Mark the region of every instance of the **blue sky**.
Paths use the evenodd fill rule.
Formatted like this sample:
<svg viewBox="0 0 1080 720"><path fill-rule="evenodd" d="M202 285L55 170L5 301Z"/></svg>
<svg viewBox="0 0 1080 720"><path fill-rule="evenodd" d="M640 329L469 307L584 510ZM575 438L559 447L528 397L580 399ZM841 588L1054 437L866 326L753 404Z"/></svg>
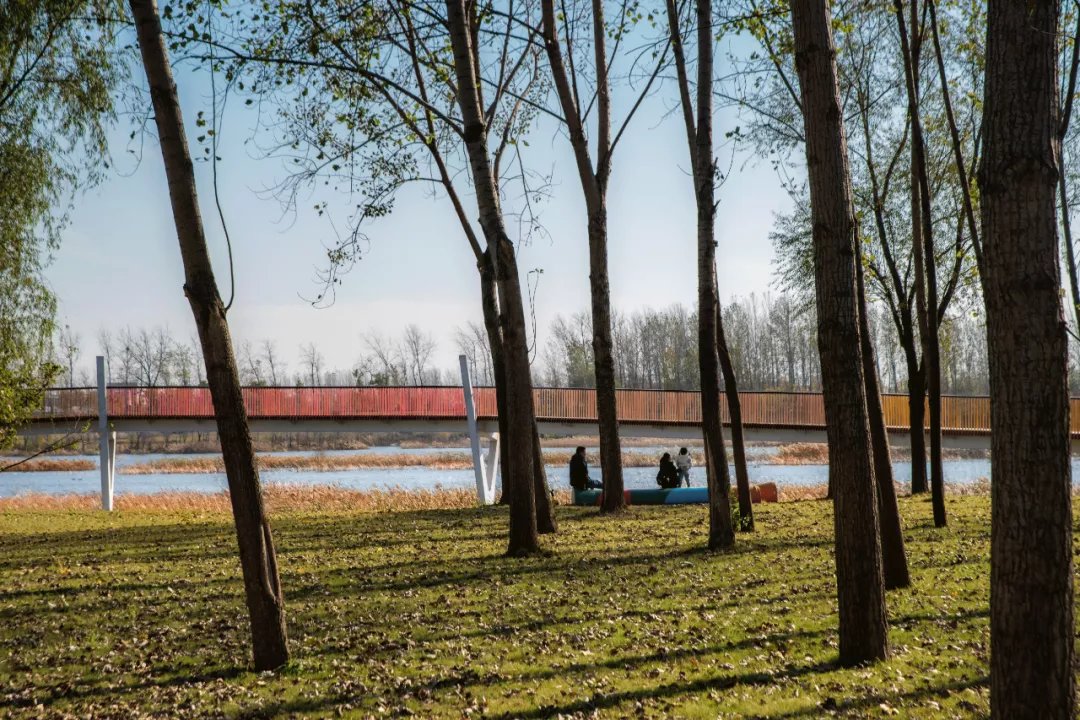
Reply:
<svg viewBox="0 0 1080 720"><path fill-rule="evenodd" d="M417 186L399 196L394 214L369 227L370 247L357 267L345 277L333 306L317 310L302 298L317 294L316 273L335 234L328 222L309 211L284 216L278 202L261 192L286 176L280 161L257 158L249 142L254 115L233 102L220 138L219 189L233 244L238 295L228 318L235 343L272 336L294 364L300 343L316 342L330 367L348 368L363 349L361 334L370 330L392 335L411 322L432 333L439 344L437 364L444 368L456 367L453 327L482 318L474 259L447 200ZM182 292L183 274L159 149L148 137L140 164L127 152L130 127L121 124L113 135L114 168L100 186L76 196L70 225L48 274L59 299L59 318L83 336L82 367L91 368L98 329L166 325L180 338L194 333L193 317ZM672 85L645 102L617 149L609 194L609 262L613 305L622 311L696 301L695 213L682 118L668 111L675 99ZM541 124L528 138L537 166L554 172L551 198L543 203L541 219L549 236L519 250L521 272L543 268L535 309L543 343L545 326L557 314L589 309L588 262L584 204L568 142L552 125ZM717 224L720 287L723 298L769 290L773 252L768 238L774 212L787 210L791 203L768 163L737 161L730 178L720 191ZM223 297L229 294L224 237L214 209L209 165L196 165L201 208ZM204 132L193 125L198 111L209 108L205 79L179 70L178 84L189 139ZM738 123L731 111L720 110L714 124L718 137ZM616 89L616 119L628 93ZM345 215L333 215L338 228L345 228Z"/></svg>

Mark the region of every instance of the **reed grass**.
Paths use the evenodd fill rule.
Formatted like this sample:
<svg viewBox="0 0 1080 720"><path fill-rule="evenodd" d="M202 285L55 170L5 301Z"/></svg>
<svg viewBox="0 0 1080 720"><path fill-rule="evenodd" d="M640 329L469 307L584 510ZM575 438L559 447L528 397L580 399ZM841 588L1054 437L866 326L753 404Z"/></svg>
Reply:
<svg viewBox="0 0 1080 720"><path fill-rule="evenodd" d="M314 472L327 472L370 469L389 469L407 467L421 467L441 470L472 469L472 458L466 453L447 453L330 455L322 454L295 456L257 455L259 469L264 470L290 470ZM123 474L180 474L225 473L223 460L220 456L191 458L172 457L124 466L118 470Z"/></svg>
<svg viewBox="0 0 1080 720"><path fill-rule="evenodd" d="M58 472L95 470L98 466L94 461L83 458L77 459L43 458L20 463L16 462L6 463L0 467L0 472L6 471L8 467L12 468L11 472Z"/></svg>

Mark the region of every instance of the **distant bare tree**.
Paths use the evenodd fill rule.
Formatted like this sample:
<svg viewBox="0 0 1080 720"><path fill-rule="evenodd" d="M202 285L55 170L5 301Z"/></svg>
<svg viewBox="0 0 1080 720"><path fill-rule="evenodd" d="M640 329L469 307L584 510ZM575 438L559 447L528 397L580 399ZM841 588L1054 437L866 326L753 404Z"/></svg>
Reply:
<svg viewBox="0 0 1080 720"><path fill-rule="evenodd" d="M384 381L376 384L389 385L397 385L406 383L407 373L400 349L394 341L376 332L362 334L361 338L365 345L374 357L374 361L379 365Z"/></svg>
<svg viewBox="0 0 1080 720"><path fill-rule="evenodd" d="M174 343L167 328L158 327L151 331L141 328L136 335L130 337L131 342L130 347L136 371L136 378L139 383L147 387L155 387L162 384L168 384L170 377L170 365Z"/></svg>
<svg viewBox="0 0 1080 720"><path fill-rule="evenodd" d="M306 379L311 386L315 386L320 384L322 376L322 370L324 363L324 358L312 341L300 347L301 361L304 366L306 374Z"/></svg>
<svg viewBox="0 0 1080 720"><path fill-rule="evenodd" d="M58 342L60 358L67 369L67 383L69 387L74 386L74 367L80 358L82 353L81 344L81 338L80 334L74 331L66 324L60 331L58 335Z"/></svg>
<svg viewBox="0 0 1080 720"><path fill-rule="evenodd" d="M274 340L267 338L262 341L261 345L262 359L265 363L269 384L275 386L279 386L287 376L286 371L286 365L278 350Z"/></svg>
<svg viewBox="0 0 1080 720"><path fill-rule="evenodd" d="M489 338L483 325L471 320L464 328L459 327L454 330L454 341L459 351L467 357L472 375L473 386L494 386L494 381Z"/></svg>
<svg viewBox="0 0 1080 720"><path fill-rule="evenodd" d="M116 342L113 338L111 331L103 327L98 330L97 339L100 354L105 357L106 369L107 377L110 382L114 380L116 376L113 366L113 362L116 349Z"/></svg>
<svg viewBox="0 0 1080 720"><path fill-rule="evenodd" d="M178 383L184 386L188 386L192 385L193 371L195 364L192 348L187 343L175 343L172 354L174 371L174 377Z"/></svg>
<svg viewBox="0 0 1080 720"><path fill-rule="evenodd" d="M265 385L266 383L262 359L254 349L250 341L245 341L241 346L237 359L241 376L242 382L249 385Z"/></svg>
<svg viewBox="0 0 1080 720"><path fill-rule="evenodd" d="M406 358L409 382L414 385L423 385L429 372L428 365L435 351L437 344L431 335L423 332L417 324L410 324L405 329L402 344L402 354Z"/></svg>
<svg viewBox="0 0 1080 720"><path fill-rule="evenodd" d="M205 363L199 339L195 335L191 336L189 345L194 361L194 367L195 379L200 386L206 384Z"/></svg>

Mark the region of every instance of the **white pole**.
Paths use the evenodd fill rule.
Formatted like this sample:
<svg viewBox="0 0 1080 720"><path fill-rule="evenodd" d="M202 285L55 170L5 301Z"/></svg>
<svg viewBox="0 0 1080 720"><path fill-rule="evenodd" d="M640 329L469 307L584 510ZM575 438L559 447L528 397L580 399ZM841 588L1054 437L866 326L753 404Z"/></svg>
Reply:
<svg viewBox="0 0 1080 720"><path fill-rule="evenodd" d="M484 464L481 457L480 443L470 374L466 355L462 354L459 358L462 382L473 463L477 489L478 503L482 505L489 504L486 491L485 473Z"/></svg>
<svg viewBox="0 0 1080 720"><path fill-rule="evenodd" d="M499 433L495 432L489 437L488 448L485 465L484 504L494 504L496 480L499 468L500 452L500 445L501 439Z"/></svg>
<svg viewBox="0 0 1080 720"><path fill-rule="evenodd" d="M98 417L101 483L101 498L102 510L111 511L113 504L113 486L112 477L113 457L110 446L111 434L108 427L107 398L107 377L105 356L97 356L96 360L97 372Z"/></svg>

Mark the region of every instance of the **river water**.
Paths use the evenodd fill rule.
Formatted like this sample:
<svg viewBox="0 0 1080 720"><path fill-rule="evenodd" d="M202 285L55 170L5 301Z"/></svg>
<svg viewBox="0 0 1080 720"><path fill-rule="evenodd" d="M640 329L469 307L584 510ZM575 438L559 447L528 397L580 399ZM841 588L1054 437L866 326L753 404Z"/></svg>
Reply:
<svg viewBox="0 0 1080 720"><path fill-rule="evenodd" d="M439 470L420 467L323 472L284 470L271 470L260 473L264 483L326 485L363 490L397 488L410 490L444 488L475 488L475 476L472 470ZM117 455L116 493L151 494L161 492L191 492L216 493L227 489L225 474L173 474L127 475L119 471L126 465L171 457L167 455ZM96 470L75 472L12 472L0 474L0 498L32 493L58 494L77 493L95 493L100 491L100 473ZM752 483L774 482L780 485L817 485L827 482L828 468L824 465L776 465L760 462L762 456L778 452L774 446L750 446L748 450L748 472ZM963 484L991 476L989 459L963 459L944 462L945 482ZM398 447L378 447L365 450L326 451L325 455L469 452L466 448L404 449ZM624 479L628 488L655 488L655 468L624 468ZM561 465L547 467L551 487L568 487L568 468ZM911 462L895 462L893 467L897 482L911 482ZM694 468L691 473L692 485L705 485L704 468ZM642 452L657 455L665 448L637 447L626 448L626 452ZM1080 458L1073 458L1073 476L1080 478ZM590 471L593 477L599 479L603 473L595 465ZM307 455L311 452L282 452L275 455ZM200 457L187 454L179 457Z"/></svg>

